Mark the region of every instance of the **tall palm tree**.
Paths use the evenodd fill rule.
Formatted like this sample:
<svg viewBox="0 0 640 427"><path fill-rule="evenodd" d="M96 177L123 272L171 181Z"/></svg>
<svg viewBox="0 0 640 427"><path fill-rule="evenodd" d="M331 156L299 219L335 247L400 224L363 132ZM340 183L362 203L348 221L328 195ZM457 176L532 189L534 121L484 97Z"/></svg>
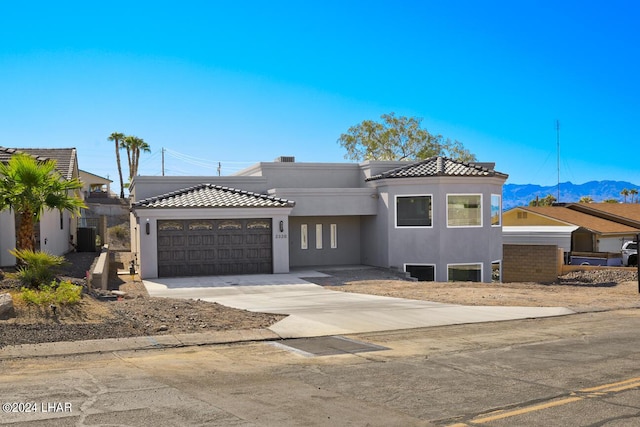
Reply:
<svg viewBox="0 0 640 427"><path fill-rule="evenodd" d="M79 179L65 180L56 169L56 161L50 160L39 162L33 157L23 153L13 155L7 164L0 163L0 210L11 209L19 216L19 224L16 249L35 249L35 226L45 209L57 209L61 211L70 211L74 216L80 214L80 209L86 208L82 199L73 193L83 187Z"/></svg>
<svg viewBox="0 0 640 427"><path fill-rule="evenodd" d="M120 198L124 198L124 185L122 172L120 155L119 151L121 147L121 142L125 137L124 133L114 132L108 137L108 141L114 141L115 143L116 157L120 183Z"/></svg>
<svg viewBox="0 0 640 427"><path fill-rule="evenodd" d="M630 192L628 189L624 188L621 192L620 194L624 196L624 203L627 203L627 197L629 196Z"/></svg>
<svg viewBox="0 0 640 427"><path fill-rule="evenodd" d="M128 159L129 165L129 183L136 176L138 172L139 160L141 152L150 152L150 146L141 138L134 136L126 136L121 144L121 148L125 148L127 152Z"/></svg>
<svg viewBox="0 0 640 427"><path fill-rule="evenodd" d="M631 202L634 203L634 198L636 204L638 200L637 196L638 194L638 190L634 188L634 189L629 190L629 192L631 196Z"/></svg>

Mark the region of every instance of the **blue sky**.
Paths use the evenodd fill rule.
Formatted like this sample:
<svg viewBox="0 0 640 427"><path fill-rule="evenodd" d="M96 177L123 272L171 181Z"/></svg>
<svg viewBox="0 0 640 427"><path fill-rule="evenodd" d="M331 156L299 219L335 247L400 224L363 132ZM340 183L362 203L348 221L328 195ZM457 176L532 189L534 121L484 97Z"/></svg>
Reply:
<svg viewBox="0 0 640 427"><path fill-rule="evenodd" d="M496 169L510 175L508 183L553 185L557 182L556 119L560 121L560 180L578 183L603 179L625 180L640 185L637 128L640 116L640 32L636 30L640 16L640 3L633 1L330 1L145 1L141 2L0 2L0 145L10 147L77 147L81 168L118 181L113 144L105 139L114 130L144 138L154 151L142 156L140 174L161 175L161 148L166 148L165 173L183 175L215 174L218 161L225 175L257 161L270 161L281 155L294 155L297 161L343 162L345 152L336 142L341 133L365 119L377 119L384 113L421 117L426 129L460 141L482 161L496 161Z"/></svg>

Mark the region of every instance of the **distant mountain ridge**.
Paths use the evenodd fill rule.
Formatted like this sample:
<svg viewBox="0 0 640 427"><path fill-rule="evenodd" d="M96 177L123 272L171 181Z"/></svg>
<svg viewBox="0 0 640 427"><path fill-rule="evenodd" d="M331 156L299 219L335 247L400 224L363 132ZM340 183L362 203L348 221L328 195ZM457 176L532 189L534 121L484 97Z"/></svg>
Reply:
<svg viewBox="0 0 640 427"><path fill-rule="evenodd" d="M608 199L615 199L620 202L624 202L624 197L620 194L623 189L629 190L634 189L640 191L640 186L624 181L617 181L605 180L603 181L592 181L582 184L574 184L570 182L560 183L560 195L559 202L578 202L582 197L587 196L591 197L596 202L601 202ZM536 197L543 198L550 194L557 198L558 196L558 189L557 185L551 186L543 186L532 184L505 184L503 188L503 210L507 210L519 206L528 206L530 201L534 200ZM627 202L631 202L631 196L627 196Z"/></svg>

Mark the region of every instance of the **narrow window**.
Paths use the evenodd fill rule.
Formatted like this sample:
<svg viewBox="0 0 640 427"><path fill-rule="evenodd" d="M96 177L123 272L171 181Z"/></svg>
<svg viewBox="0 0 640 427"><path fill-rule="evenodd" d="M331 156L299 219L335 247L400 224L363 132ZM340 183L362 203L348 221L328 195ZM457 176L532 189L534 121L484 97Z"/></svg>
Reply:
<svg viewBox="0 0 640 427"><path fill-rule="evenodd" d="M316 224L316 249L322 249L323 247L322 234L322 224Z"/></svg>
<svg viewBox="0 0 640 427"><path fill-rule="evenodd" d="M59 211L60 215L60 229L62 230L64 229L63 212L62 210Z"/></svg>
<svg viewBox="0 0 640 427"><path fill-rule="evenodd" d="M491 226L501 226L501 195L493 194L491 196Z"/></svg>
<svg viewBox="0 0 640 427"><path fill-rule="evenodd" d="M499 260L492 262L492 282L501 282L501 262L502 261Z"/></svg>
<svg viewBox="0 0 640 427"><path fill-rule="evenodd" d="M330 227L330 245L332 249L338 248L337 247L337 224L331 224Z"/></svg>
<svg viewBox="0 0 640 427"><path fill-rule="evenodd" d="M480 194L472 195L447 195L447 225L450 227L482 227L482 197Z"/></svg>
<svg viewBox="0 0 640 427"><path fill-rule="evenodd" d="M301 224L301 249L308 249L308 228L307 224Z"/></svg>

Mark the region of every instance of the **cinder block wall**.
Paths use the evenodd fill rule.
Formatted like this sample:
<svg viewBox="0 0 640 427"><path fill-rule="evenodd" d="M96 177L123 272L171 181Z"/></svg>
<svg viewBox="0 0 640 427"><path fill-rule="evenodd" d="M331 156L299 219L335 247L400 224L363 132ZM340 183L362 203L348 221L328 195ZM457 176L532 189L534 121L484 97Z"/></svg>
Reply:
<svg viewBox="0 0 640 427"><path fill-rule="evenodd" d="M502 278L502 282L552 282L557 280L557 257L558 251L556 245L528 245L506 244L503 247Z"/></svg>

